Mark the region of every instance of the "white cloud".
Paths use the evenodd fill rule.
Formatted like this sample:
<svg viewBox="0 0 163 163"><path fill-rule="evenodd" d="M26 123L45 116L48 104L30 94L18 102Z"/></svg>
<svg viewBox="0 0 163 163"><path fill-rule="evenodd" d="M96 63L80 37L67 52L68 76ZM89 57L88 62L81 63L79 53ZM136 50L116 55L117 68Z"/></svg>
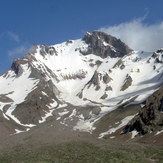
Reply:
<svg viewBox="0 0 163 163"><path fill-rule="evenodd" d="M118 25L110 26L99 29L99 30L107 33L121 39L124 42L130 47L135 50L154 51L158 50L159 48L163 48L163 22L161 22L157 24L148 25L143 22L146 17L146 15L142 18L136 19L132 21L124 23Z"/></svg>
<svg viewBox="0 0 163 163"><path fill-rule="evenodd" d="M7 34L10 38L16 42L20 42L20 39L18 35L10 31L8 32L7 33Z"/></svg>
<svg viewBox="0 0 163 163"><path fill-rule="evenodd" d="M8 51L7 53L9 57L14 58L14 57L23 56L29 49L29 47L25 45L23 45L18 47L17 47Z"/></svg>

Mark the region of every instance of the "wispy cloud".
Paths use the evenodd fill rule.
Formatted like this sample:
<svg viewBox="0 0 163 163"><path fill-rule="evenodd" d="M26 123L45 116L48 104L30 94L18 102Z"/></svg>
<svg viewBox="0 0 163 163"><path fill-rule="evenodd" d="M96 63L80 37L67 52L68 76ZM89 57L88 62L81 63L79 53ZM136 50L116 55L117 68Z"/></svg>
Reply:
<svg viewBox="0 0 163 163"><path fill-rule="evenodd" d="M136 19L133 20L129 22L123 23L117 25L105 27L100 29L99 30L107 33L121 39L123 41L129 46L133 49L135 50L154 51L160 48L163 48L163 22L161 22L157 24L151 24L149 25L144 23L144 20L148 14L148 12L144 17Z"/></svg>
<svg viewBox="0 0 163 163"><path fill-rule="evenodd" d="M20 42L20 39L18 35L10 31L8 31L7 34L7 36L11 38L13 40L18 43Z"/></svg>
<svg viewBox="0 0 163 163"><path fill-rule="evenodd" d="M19 46L15 48L8 51L7 53L10 58L13 58L22 56L29 50L29 46L27 45L22 45L20 46Z"/></svg>

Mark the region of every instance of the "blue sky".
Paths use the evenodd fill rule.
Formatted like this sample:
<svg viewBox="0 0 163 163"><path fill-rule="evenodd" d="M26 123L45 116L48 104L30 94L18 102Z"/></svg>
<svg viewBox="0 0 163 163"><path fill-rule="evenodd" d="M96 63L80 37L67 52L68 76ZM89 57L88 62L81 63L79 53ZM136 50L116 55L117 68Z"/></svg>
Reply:
<svg viewBox="0 0 163 163"><path fill-rule="evenodd" d="M32 44L47 44L49 45L62 42L71 39L77 39L82 37L86 31L90 31L100 29L107 32L112 34L112 33L121 38L125 41L129 39L125 37L130 33L126 32L129 25L134 24L136 19L137 27L130 26L135 29L132 33L138 33L135 31L140 29L143 34L147 28L149 34L154 30L158 30L158 34L163 29L162 25L163 17L162 11L163 1L161 0L0 0L0 69L0 73L4 72L10 67L12 62L14 58L22 57L26 51L30 48ZM127 34L123 39L122 32ZM113 30L115 26L117 31ZM150 37L156 36L155 34ZM137 37L134 34L133 37ZM126 31L123 30L125 27ZM158 40L159 35L156 39Z"/></svg>

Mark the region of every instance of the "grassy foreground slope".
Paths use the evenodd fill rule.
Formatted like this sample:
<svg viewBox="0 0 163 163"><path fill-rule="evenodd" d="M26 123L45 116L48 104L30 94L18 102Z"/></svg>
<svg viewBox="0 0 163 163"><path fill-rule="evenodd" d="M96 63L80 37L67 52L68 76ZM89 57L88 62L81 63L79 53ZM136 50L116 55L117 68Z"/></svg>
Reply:
<svg viewBox="0 0 163 163"><path fill-rule="evenodd" d="M153 147L143 147L144 149L137 147L131 148L126 147L128 146L113 148L115 149L108 149L108 148L103 146L103 147L96 146L92 144L84 142L70 142L68 143L64 143L55 145L51 145L43 146L36 150L36 149L31 148L26 148L26 146L20 145L17 146L9 152L4 152L0 154L0 162L3 163L52 163L50 162L59 163L151 163L149 162L155 163L153 162L159 163L163 162L163 148L161 147L157 148Z"/></svg>

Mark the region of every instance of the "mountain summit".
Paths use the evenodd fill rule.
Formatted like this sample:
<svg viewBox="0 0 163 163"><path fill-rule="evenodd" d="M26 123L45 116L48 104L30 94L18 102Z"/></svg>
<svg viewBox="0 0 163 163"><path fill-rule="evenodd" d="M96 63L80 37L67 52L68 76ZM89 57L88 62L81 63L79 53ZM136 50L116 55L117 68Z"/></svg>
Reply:
<svg viewBox="0 0 163 163"><path fill-rule="evenodd" d="M88 47L87 51L83 52L84 55L93 54L99 56L103 58L105 58L109 56L113 58L118 57L122 57L131 53L132 51L128 46L124 44L121 40L114 37L110 35L108 35L102 32L96 31L95 31L91 33L87 32L83 39L89 46Z"/></svg>

